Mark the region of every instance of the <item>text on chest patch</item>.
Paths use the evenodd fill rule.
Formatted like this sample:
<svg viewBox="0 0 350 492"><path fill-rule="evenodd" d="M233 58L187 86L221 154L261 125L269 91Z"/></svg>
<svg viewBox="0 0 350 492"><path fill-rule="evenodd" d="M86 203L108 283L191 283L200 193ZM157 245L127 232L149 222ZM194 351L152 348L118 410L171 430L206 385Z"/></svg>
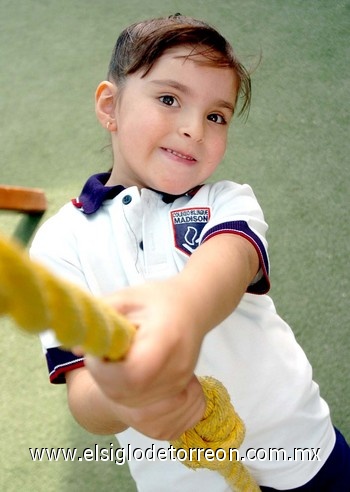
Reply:
<svg viewBox="0 0 350 492"><path fill-rule="evenodd" d="M204 227L208 223L210 216L210 207L205 207L203 208L192 208L180 209L171 211L171 217L174 239L174 243L177 249L188 255L189 255L198 247L200 235Z"/></svg>

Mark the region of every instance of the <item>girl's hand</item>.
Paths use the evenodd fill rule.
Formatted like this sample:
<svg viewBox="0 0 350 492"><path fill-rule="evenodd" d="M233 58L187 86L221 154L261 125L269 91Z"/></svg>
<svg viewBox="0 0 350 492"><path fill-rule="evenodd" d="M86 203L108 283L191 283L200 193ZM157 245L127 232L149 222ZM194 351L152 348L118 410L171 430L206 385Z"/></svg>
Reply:
<svg viewBox="0 0 350 492"><path fill-rule="evenodd" d="M104 393L116 403L129 407L144 407L173 398L183 398L183 392L188 391L190 381L193 380L193 374L204 334L196 326L189 300L183 285L179 283L177 276L169 280L145 284L120 291L109 299L111 304L138 328L130 349L124 360L117 362L104 362L92 357L86 357L86 366Z"/></svg>
<svg viewBox="0 0 350 492"><path fill-rule="evenodd" d="M204 414L206 405L204 395L200 384L197 378L193 376L185 389L176 395L141 407L129 407L114 402L112 404L117 420L147 436L159 440L174 440L181 436L185 431L194 427L202 418Z"/></svg>

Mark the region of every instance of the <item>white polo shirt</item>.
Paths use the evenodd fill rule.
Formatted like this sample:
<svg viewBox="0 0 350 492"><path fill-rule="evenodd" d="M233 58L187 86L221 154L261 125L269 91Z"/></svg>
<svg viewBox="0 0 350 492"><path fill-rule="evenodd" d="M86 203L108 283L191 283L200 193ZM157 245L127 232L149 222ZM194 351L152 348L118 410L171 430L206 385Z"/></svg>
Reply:
<svg viewBox="0 0 350 492"><path fill-rule="evenodd" d="M266 294L269 288L269 267L265 235L267 228L261 209L250 187L226 181L201 186L178 198L147 189L104 187L108 174L94 176L88 180L79 198L66 205L40 228L32 244L31 255L44 263L57 274L73 281L97 296L109 294L123 287L172 276L183 268L192 252L203 242L220 233L240 234L253 244L260 258L260 272L233 313L205 337L196 368L196 374L214 376L224 384L228 390L233 404L246 425L246 437L240 449L241 456L250 455L244 462L259 484L281 489L295 488L307 482L318 472L334 446L335 438L327 404L320 398L318 386L312 379L312 369L290 328L277 314L272 301ZM222 492L230 490L225 481L218 473L206 470L191 471L178 461L157 459L157 450L168 450L169 443L148 438L131 429L117 435L120 446L129 451L130 458L137 447L148 452L152 459L131 459L128 466L141 492L171 491L192 492L196 490ZM83 365L83 360L61 350L52 332L47 331L41 337L46 356L52 382L64 382L64 372ZM267 454L271 447L285 450L285 459L254 459L251 450L265 450ZM294 457L294 448L320 449L315 460L305 461L290 459Z"/></svg>

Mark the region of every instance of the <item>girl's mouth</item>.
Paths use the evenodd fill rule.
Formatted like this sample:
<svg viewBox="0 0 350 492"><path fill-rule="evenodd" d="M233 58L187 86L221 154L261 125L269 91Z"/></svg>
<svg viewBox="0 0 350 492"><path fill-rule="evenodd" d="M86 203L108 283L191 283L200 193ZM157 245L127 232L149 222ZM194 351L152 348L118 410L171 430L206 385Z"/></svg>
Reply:
<svg viewBox="0 0 350 492"><path fill-rule="evenodd" d="M181 159L183 159L192 162L196 162L196 159L192 156L191 155L183 154L179 152L169 148L166 148L162 147L163 150Z"/></svg>

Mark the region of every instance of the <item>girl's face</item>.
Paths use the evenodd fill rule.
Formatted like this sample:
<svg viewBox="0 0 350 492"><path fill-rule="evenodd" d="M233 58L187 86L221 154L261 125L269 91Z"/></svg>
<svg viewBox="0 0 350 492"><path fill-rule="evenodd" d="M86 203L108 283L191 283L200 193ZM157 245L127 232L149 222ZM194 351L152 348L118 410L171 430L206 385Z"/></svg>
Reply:
<svg viewBox="0 0 350 492"><path fill-rule="evenodd" d="M140 188L150 188L170 194L181 194L202 183L213 173L223 157L226 147L228 128L232 116L237 94L237 77L231 68L218 68L204 64L206 60L202 55L192 55L186 58L193 50L185 45L168 50L160 57L145 77L139 72L128 76L125 84L117 97L114 114L117 129L113 134L114 167L108 185L121 184L126 187L134 185Z"/></svg>

